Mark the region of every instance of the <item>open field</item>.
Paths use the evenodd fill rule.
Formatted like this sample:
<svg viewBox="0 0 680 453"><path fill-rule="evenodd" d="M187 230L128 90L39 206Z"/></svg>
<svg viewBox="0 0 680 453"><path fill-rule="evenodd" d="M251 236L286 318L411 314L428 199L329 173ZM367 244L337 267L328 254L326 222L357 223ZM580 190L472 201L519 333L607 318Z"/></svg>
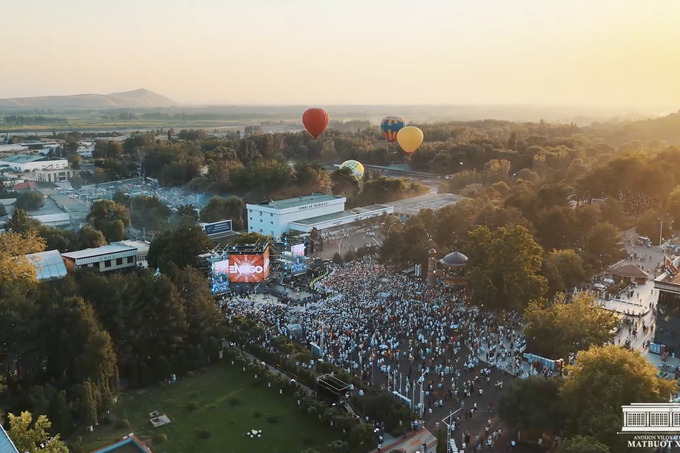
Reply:
<svg viewBox="0 0 680 453"><path fill-rule="evenodd" d="M83 438L83 445L88 452L111 443L132 432L149 443L155 453L182 453L186 452L219 453L239 453L249 451L261 453L296 453L309 447L320 449L341 435L322 426L315 420L299 412L292 397L279 394L279 390L264 383L254 384L253 376L244 373L240 367L220 364L198 372L195 376L181 379L174 383L154 388L125 392L112 412L118 420L127 419L130 424L130 429L102 424ZM157 428L152 428L148 414L153 411L159 411L171 420L170 424ZM253 429L262 430L262 438L252 440L244 434ZM155 443L151 440L160 433L167 435L168 441L162 444Z"/></svg>

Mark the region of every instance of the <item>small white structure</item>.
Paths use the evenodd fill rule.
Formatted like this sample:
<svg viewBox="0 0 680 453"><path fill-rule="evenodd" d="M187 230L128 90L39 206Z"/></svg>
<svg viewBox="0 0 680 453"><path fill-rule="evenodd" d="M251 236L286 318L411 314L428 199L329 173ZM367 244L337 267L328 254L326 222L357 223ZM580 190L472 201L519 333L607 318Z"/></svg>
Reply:
<svg viewBox="0 0 680 453"><path fill-rule="evenodd" d="M78 251L62 253L61 255L65 262L68 270L73 270L85 267L95 268L102 272L118 270L136 266L138 252L138 248L119 243L112 243L112 244L100 247L86 249Z"/></svg>
<svg viewBox="0 0 680 453"><path fill-rule="evenodd" d="M146 260L149 250L150 246L149 242L138 240L124 240L122 241L112 242L111 245L122 245L130 247L133 247L137 249L137 264L143 267L147 268Z"/></svg>
<svg viewBox="0 0 680 453"><path fill-rule="evenodd" d="M39 281L43 281L60 279L66 276L67 272L66 267L59 251L55 250L25 255L27 259L34 267L36 272L36 276Z"/></svg>

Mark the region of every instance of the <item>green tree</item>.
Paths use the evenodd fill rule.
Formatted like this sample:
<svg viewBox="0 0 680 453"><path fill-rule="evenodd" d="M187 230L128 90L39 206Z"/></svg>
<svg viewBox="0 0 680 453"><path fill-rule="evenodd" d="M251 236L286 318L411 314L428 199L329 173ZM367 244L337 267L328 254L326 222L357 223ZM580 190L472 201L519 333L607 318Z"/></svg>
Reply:
<svg viewBox="0 0 680 453"><path fill-rule="evenodd" d="M200 221L208 223L231 219L233 229L238 231L244 228L243 213L245 206L243 200L237 197L231 197L227 199L220 197L213 197L205 207L200 212Z"/></svg>
<svg viewBox="0 0 680 453"><path fill-rule="evenodd" d="M611 449L594 438L589 436L582 436L578 435L567 439L560 445L558 453L610 453Z"/></svg>
<svg viewBox="0 0 680 453"><path fill-rule="evenodd" d="M36 231L29 231L25 233L8 232L0 235L0 297L0 313L6 313L1 307L2 303L9 302L9 299L3 299L15 291L21 294L25 294L37 283L35 270L33 266L25 257L26 254L36 253L44 250L45 244L44 239L37 235ZM7 332L12 331L9 329L4 331ZM4 330L0 328L0 333Z"/></svg>
<svg viewBox="0 0 680 453"><path fill-rule="evenodd" d="M38 229L39 235L45 239L46 246L46 250L57 250L62 252L71 251L77 249L77 244L76 235L73 231L42 225Z"/></svg>
<svg viewBox="0 0 680 453"><path fill-rule="evenodd" d="M79 169L82 163L82 157L76 152L69 152L66 156L70 166L74 169Z"/></svg>
<svg viewBox="0 0 680 453"><path fill-rule="evenodd" d="M8 434L17 448L19 452L38 453L68 453L68 449L59 438L59 435L54 436L50 436L49 431L51 423L45 415L40 415L33 424L33 417L30 412L24 411L18 416L11 414L8 415L10 428Z"/></svg>
<svg viewBox="0 0 680 453"><path fill-rule="evenodd" d="M178 293L184 305L184 310L186 314L187 328L187 336L189 343L207 345L209 338L217 333L217 328L222 322L223 318L215 302L206 279L199 270L188 267L183 269L175 267L170 273L170 278Z"/></svg>
<svg viewBox="0 0 680 453"><path fill-rule="evenodd" d="M666 207L667 205L666 211L674 221L675 221L676 225L680 225L680 186L676 186L674 190L670 193L668 197ZM678 229L677 227L674 229Z"/></svg>
<svg viewBox="0 0 680 453"><path fill-rule="evenodd" d="M194 222L198 221L198 213L196 207L192 204L188 204L186 205L182 205L178 206L177 210L176 215L181 217L182 216L188 217L194 221Z"/></svg>
<svg viewBox="0 0 680 453"><path fill-rule="evenodd" d="M86 218L89 223L96 229L102 232L108 242L124 240L124 233L125 227L129 226L130 222L129 212L125 207L110 200L101 200L94 203L93 204Z"/></svg>
<svg viewBox="0 0 680 453"><path fill-rule="evenodd" d="M44 197L42 193L38 191L34 190L30 190L30 191L19 194L16 200L15 204L15 208L22 209L26 211L34 211L40 209L44 204Z"/></svg>
<svg viewBox="0 0 680 453"><path fill-rule="evenodd" d="M77 240L79 249L94 248L102 246L107 244L106 239L101 231L98 230L89 225L85 225L78 231Z"/></svg>
<svg viewBox="0 0 680 453"><path fill-rule="evenodd" d="M168 219L171 214L170 208L157 197L141 196L132 197L129 201L130 222L136 229L159 230L163 229L167 224Z"/></svg>
<svg viewBox="0 0 680 453"><path fill-rule="evenodd" d="M117 358L110 335L97 321L94 308L79 297L67 297L63 299L52 299L45 308L45 317L40 327L43 343L41 348L47 358L45 365L46 374L56 381L68 385L81 385L88 383L96 409L101 409L111 401L117 385ZM89 415L85 421L89 420Z"/></svg>
<svg viewBox="0 0 680 453"><path fill-rule="evenodd" d="M203 253L213 245L201 227L195 226L189 226L187 227L182 227L176 230L169 230L158 235L151 243L147 257L147 260L152 270L157 268L164 272L170 271L170 262L180 268L197 265L197 258L199 254Z"/></svg>
<svg viewBox="0 0 680 453"><path fill-rule="evenodd" d="M296 162L294 165L295 179L295 183L297 187L297 192L302 195L306 195L310 193L330 193L332 184L330 175L323 168L319 163Z"/></svg>
<svg viewBox="0 0 680 453"><path fill-rule="evenodd" d="M569 359L569 354L588 349L592 346L601 346L612 340L614 336L613 330L620 322L617 316L612 312L599 307L595 302L594 297L586 293L578 293L571 302L564 301L564 296L559 297L550 305L535 301L530 303L524 313L525 324L524 331L527 341L527 350L552 359Z"/></svg>
<svg viewBox="0 0 680 453"><path fill-rule="evenodd" d="M83 181L82 177L78 174L76 174L71 177L69 181L70 184L73 189L78 190L83 187Z"/></svg>
<svg viewBox="0 0 680 453"><path fill-rule="evenodd" d="M569 292L577 286L586 281L586 275L582 259L573 249L566 249L562 250L554 250L547 255L544 260L544 275L547 277L549 286L549 296L553 296L558 292ZM548 273L545 269L549 269Z"/></svg>
<svg viewBox="0 0 680 453"><path fill-rule="evenodd" d="M32 230L37 231L41 225L39 221L33 219L28 216L25 210L19 208L15 208L13 213L11 219L6 222L4 226L6 231L11 231L19 233L23 233Z"/></svg>
<svg viewBox="0 0 680 453"><path fill-rule="evenodd" d="M583 255L584 263L596 272L604 269L622 259L627 255L623 247L620 231L615 227L608 223L600 223L593 228L589 234L585 237Z"/></svg>
<svg viewBox="0 0 680 453"><path fill-rule="evenodd" d="M356 195L359 191L359 181L354 176L350 168L341 168L334 171L330 176L332 184L332 193L336 195L349 196Z"/></svg>
<svg viewBox="0 0 680 453"><path fill-rule="evenodd" d="M660 245L659 242L660 237L668 237L670 223L666 217L665 219L662 213L654 209L649 209L640 214L635 223L635 228L637 234L651 238L652 243L656 245ZM663 221L663 232L661 231L662 225Z"/></svg>
<svg viewBox="0 0 680 453"><path fill-rule="evenodd" d="M248 245L259 243L263 244L262 243L271 241L271 236L267 236L256 232L250 232L239 235L231 244L235 246Z"/></svg>
<svg viewBox="0 0 680 453"><path fill-rule="evenodd" d="M527 229L522 226L516 226L510 229L501 228L491 231L487 227L479 226L469 232L466 249L468 258L469 279L473 302L488 309L503 310L523 309L532 300L538 300L544 295L547 288L547 280L540 273L543 254L543 250L535 241Z"/></svg>
<svg viewBox="0 0 680 453"><path fill-rule="evenodd" d="M620 229L625 229L629 226L629 222L625 212L624 205L621 201L612 197L607 197L604 202L599 204L600 213L602 222L609 223Z"/></svg>
<svg viewBox="0 0 680 453"><path fill-rule="evenodd" d="M534 376L527 379L514 379L507 391L502 394L499 409L499 415L505 422L509 424L512 430L526 430L530 429L550 432L557 435L561 430L566 413L559 396L562 380L558 378L547 379L538 376Z"/></svg>
<svg viewBox="0 0 680 453"><path fill-rule="evenodd" d="M560 393L562 401L568 412L567 430L569 434L591 436L615 451L624 451L623 441L617 433L621 426L621 406L637 402L651 403L668 401L668 397L677 393L677 383L659 377L657 368L642 357L639 351L634 351L613 345L595 346L579 353L574 366L567 366L567 376Z"/></svg>

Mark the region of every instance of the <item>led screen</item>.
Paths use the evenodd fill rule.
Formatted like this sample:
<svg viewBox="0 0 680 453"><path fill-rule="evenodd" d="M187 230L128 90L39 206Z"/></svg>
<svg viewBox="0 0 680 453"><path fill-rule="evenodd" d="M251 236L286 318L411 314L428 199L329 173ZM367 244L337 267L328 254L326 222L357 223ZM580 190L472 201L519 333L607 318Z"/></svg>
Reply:
<svg viewBox="0 0 680 453"><path fill-rule="evenodd" d="M211 264L212 275L211 282L211 290L213 294L220 294L229 291L229 259L224 260L216 261Z"/></svg>
<svg viewBox="0 0 680 453"><path fill-rule="evenodd" d="M230 281L236 283L250 283L263 282L267 277L269 273L269 255L268 250L263 254L255 254L229 255L229 264L228 269Z"/></svg>
<svg viewBox="0 0 680 453"><path fill-rule="evenodd" d="M291 247L292 260L290 266L291 274L298 275L306 272L307 268L307 259L305 256L305 244L296 244Z"/></svg>

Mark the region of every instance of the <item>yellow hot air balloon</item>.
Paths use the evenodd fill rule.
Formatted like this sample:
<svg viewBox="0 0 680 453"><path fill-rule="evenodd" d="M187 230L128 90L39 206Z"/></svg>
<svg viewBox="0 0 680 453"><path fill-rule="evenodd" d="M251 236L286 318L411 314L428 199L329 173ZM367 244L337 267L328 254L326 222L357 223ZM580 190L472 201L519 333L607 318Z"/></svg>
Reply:
<svg viewBox="0 0 680 453"><path fill-rule="evenodd" d="M353 175L356 179L360 181L363 177L364 173L364 166L359 162L355 160L348 160L341 164L340 168L347 168L351 170Z"/></svg>
<svg viewBox="0 0 680 453"><path fill-rule="evenodd" d="M423 141L424 137L423 133L418 127L412 126L407 126L400 129L397 134L397 141L403 150L409 155L416 151Z"/></svg>

